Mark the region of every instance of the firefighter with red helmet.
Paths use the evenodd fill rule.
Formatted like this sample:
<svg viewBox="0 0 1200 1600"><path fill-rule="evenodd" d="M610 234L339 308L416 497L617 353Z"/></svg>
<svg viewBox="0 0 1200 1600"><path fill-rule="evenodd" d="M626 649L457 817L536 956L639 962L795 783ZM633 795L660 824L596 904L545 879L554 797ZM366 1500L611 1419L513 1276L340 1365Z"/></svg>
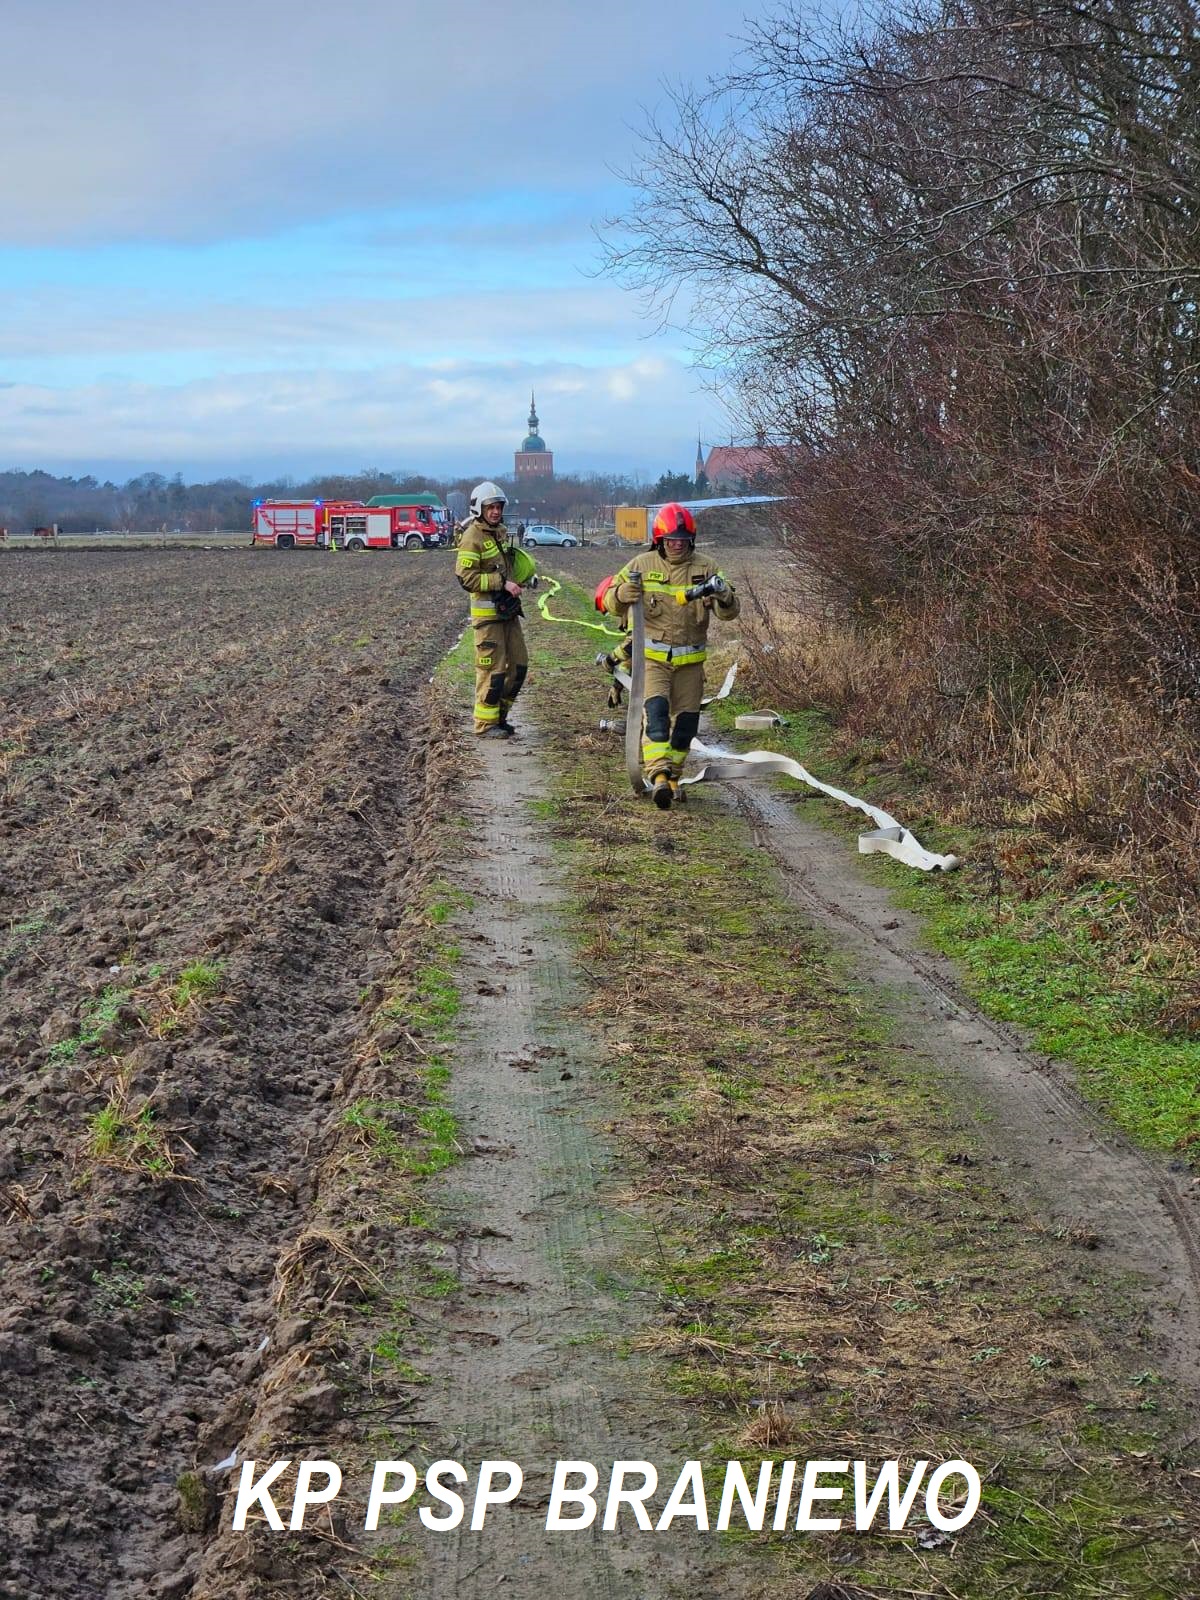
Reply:
<svg viewBox="0 0 1200 1600"><path fill-rule="evenodd" d="M527 674L528 657L520 624L522 588L534 579L534 559L509 540L503 520L506 498L502 489L490 481L477 485L470 497L471 519L460 535L455 571L461 586L469 593L476 671L474 734L484 737L503 739L514 735L508 716Z"/></svg>
<svg viewBox="0 0 1200 1600"><path fill-rule="evenodd" d="M691 742L697 733L703 689L708 626L713 614L725 622L737 617L741 606L733 588L713 562L695 555L695 520L687 507L671 502L660 509L652 525L651 548L634 557L617 574L603 597L603 609L619 616L640 596L643 602L645 630L645 691L642 748L643 772L657 807L666 810L679 793L679 781Z"/></svg>

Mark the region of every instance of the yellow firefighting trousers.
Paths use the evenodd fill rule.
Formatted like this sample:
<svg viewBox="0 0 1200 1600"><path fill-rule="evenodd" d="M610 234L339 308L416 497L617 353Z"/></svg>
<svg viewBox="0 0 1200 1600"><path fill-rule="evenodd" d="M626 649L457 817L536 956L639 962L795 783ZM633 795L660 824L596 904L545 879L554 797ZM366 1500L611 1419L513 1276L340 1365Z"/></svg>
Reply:
<svg viewBox="0 0 1200 1600"><path fill-rule="evenodd" d="M528 656L519 619L507 620L492 619L474 624L476 682L474 712L474 732L479 735L507 719L510 708L519 693L528 670Z"/></svg>
<svg viewBox="0 0 1200 1600"><path fill-rule="evenodd" d="M680 665L648 659L645 663L644 709L642 755L644 776L649 783L661 772L675 778L681 774L690 745L697 732L704 685L703 661Z"/></svg>

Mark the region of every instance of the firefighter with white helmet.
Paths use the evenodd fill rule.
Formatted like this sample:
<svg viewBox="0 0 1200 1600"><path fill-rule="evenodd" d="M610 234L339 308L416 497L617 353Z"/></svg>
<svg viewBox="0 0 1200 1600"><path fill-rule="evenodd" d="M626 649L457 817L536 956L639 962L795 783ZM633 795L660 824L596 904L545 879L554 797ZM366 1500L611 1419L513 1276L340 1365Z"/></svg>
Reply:
<svg viewBox="0 0 1200 1600"><path fill-rule="evenodd" d="M695 519L685 506L671 502L660 509L653 523L651 548L634 557L615 576L602 601L604 610L620 617L639 596L643 603L645 630L645 690L642 747L643 773L651 787L654 804L665 811L680 794L679 781L691 742L697 733L703 692L707 634L711 615L727 621L738 617L741 601L714 563L695 554Z"/></svg>
<svg viewBox="0 0 1200 1600"><path fill-rule="evenodd" d="M501 487L487 480L477 485L470 496L470 520L459 537L455 571L461 585L469 593L476 671L474 731L480 737L507 738L514 734L508 715L527 675L528 657L520 625L521 591L534 577L533 558L510 541L503 519L506 497Z"/></svg>

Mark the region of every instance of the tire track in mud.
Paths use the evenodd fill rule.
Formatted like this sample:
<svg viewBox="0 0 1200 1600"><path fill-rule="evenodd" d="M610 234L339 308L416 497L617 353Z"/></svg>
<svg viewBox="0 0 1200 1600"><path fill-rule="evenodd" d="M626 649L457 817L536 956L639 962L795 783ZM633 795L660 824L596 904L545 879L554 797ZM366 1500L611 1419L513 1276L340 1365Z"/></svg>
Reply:
<svg viewBox="0 0 1200 1600"><path fill-rule="evenodd" d="M608 1108L598 1048L587 1032L570 955L556 917L563 895L527 804L542 792L533 739L479 747L485 771L473 782L459 884L475 901L462 926L463 1032L452 1077L454 1106L468 1158L430 1190L452 1236L459 1287L421 1364L432 1380L418 1412L394 1422L402 1453L419 1467L443 1457L473 1468L484 1458L517 1460L526 1476L517 1502L491 1512L483 1530L472 1534L465 1520L454 1532L427 1533L413 1525L425 1560L418 1591L434 1600L474 1600L502 1588L516 1600L539 1600L558 1591L579 1600L662 1600L708 1592L734 1600L765 1592L763 1569L684 1525L660 1534L614 1531L545 1532L553 1463L560 1458L593 1461L604 1495L613 1459L652 1460L660 1469L660 1496L696 1445L684 1437L688 1409L671 1399L651 1358L618 1357L611 1345L648 1323L650 1313L619 1265L641 1228L628 1209L637 1173L621 1169L602 1131Z"/></svg>
<svg viewBox="0 0 1200 1600"><path fill-rule="evenodd" d="M1057 1065L1036 1052L1015 1031L987 1017L961 993L950 962L921 951L921 922L891 902L887 889L866 880L841 837L803 819L780 793L764 785L736 783L728 790L732 805L750 826L757 844L776 859L786 891L855 963L855 978L877 996L881 1010L901 1019L900 1044L928 1061L974 1120L1004 1177L1032 1192L1047 1214L1065 1226L1084 1226L1096 1240L1097 1258L1135 1287L1136 1302L1160 1348L1160 1362L1194 1398L1200 1394L1200 1190L1191 1176L1168 1172L1166 1163L1136 1149L1087 1105Z"/></svg>
<svg viewBox="0 0 1200 1600"><path fill-rule="evenodd" d="M80 804L61 805L44 787L23 790L8 823L2 892L10 916L49 890L53 925L11 955L0 1034L13 1063L2 1084L0 1308L0 1474L6 1480L0 1594L73 1600L173 1600L191 1593L213 1506L206 1489L182 1526L175 1488L180 1472L209 1468L236 1446L276 1354L263 1341L276 1333L272 1290L279 1258L306 1225L319 1143L353 1059L362 985L404 956L387 944L412 816L414 741L395 725L403 703L357 676L358 663L331 639L338 629L387 628L395 596L370 563L322 569L236 554L194 559L146 555L110 565L65 558L37 572L39 590L62 591L72 675L88 676L87 640L129 677L162 671L162 631L141 628L134 599L106 611L107 579L121 596L141 582L180 619L171 659L200 661L256 618L252 667L149 704L114 691L67 720L52 715L59 679L42 677L37 760L71 772ZM98 1048L58 1054L36 1027L62 1007L66 1037L110 973L143 967L148 952L173 972L200 953L224 963L218 992L181 1033L155 1034L134 1017L120 1018ZM85 1159L85 1131L113 1082L118 1059L132 1108L151 1106L156 1126L182 1156L178 1177ZM409 613L402 683L420 684L450 636L440 567L404 568ZM39 593L17 608L27 627L38 625ZM208 776L176 787L197 762Z"/></svg>

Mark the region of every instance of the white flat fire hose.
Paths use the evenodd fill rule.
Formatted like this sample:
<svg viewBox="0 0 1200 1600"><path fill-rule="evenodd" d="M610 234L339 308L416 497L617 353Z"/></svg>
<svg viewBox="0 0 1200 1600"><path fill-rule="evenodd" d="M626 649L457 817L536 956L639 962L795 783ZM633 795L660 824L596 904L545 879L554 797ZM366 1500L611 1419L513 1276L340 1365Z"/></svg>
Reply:
<svg viewBox="0 0 1200 1600"><path fill-rule="evenodd" d="M924 848L913 834L887 812L818 779L797 761L779 753L761 750L737 753L708 746L699 741L693 741L691 751L706 761L699 771L681 780L684 785L708 781L735 781L763 773L786 775L867 815L876 825L875 831L858 835L859 853L885 853L912 867L922 870L951 871L959 865L959 858L952 854L937 854Z"/></svg>
<svg viewBox="0 0 1200 1600"><path fill-rule="evenodd" d="M681 779L683 787L707 781L738 781L761 774L785 775L866 814L876 825L874 831L858 835L859 853L885 853L916 869L950 871L960 864L956 855L934 853L924 848L912 833L887 812L818 779L793 758L774 752L760 750L738 753L712 748L694 739L690 751L706 761L699 771ZM644 701L644 618L641 598L630 606L632 651L630 675L614 674L628 690L629 698L625 734L625 755L627 771L634 793L640 796L649 790L641 771L641 738ZM718 694L701 703L727 697L732 687L737 663L729 670Z"/></svg>

